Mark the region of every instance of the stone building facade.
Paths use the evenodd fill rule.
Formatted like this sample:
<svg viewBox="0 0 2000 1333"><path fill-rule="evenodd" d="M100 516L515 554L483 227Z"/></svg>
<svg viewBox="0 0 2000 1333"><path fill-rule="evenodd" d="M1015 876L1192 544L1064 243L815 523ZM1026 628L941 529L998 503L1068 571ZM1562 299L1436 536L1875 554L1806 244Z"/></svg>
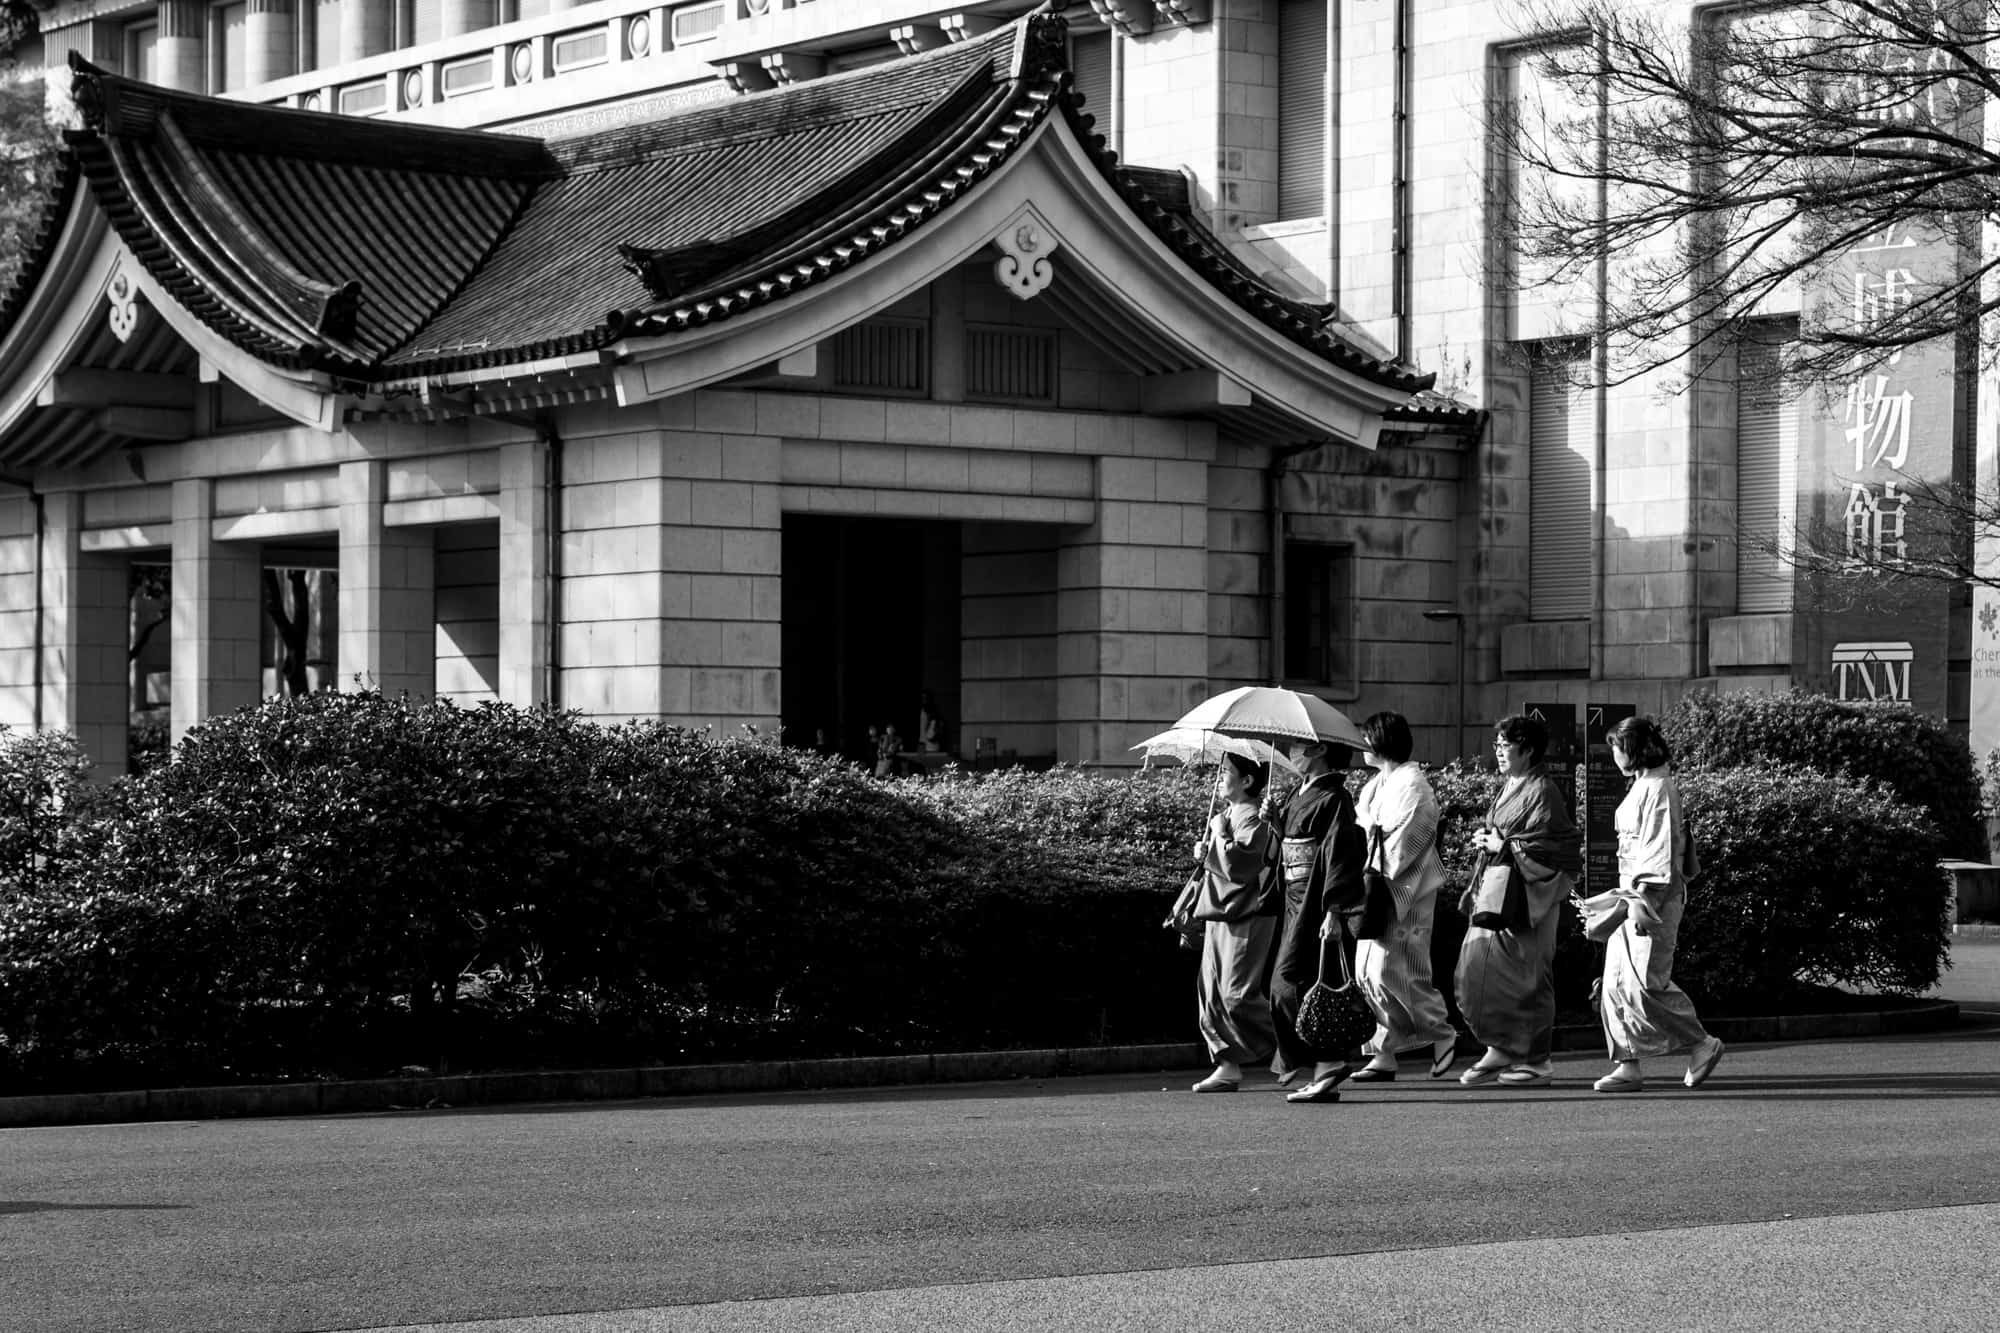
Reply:
<svg viewBox="0 0 2000 1333"><path fill-rule="evenodd" d="M1813 402L1743 405L1735 367L1677 395L1643 382L1584 392L1557 369L1590 353L1564 330L1579 299L1520 272L1495 223L1511 180L1484 127L1530 81L1533 35L1471 0L1094 0L1052 16L1014 1L970 8L915 1L248 0L228 5L62 0L43 13L45 67L77 63L80 169L0 309L0 723L76 728L108 772L121 768L127 712L151 678L179 730L270 688L265 570L313 567L338 585L323 681L767 730L854 747L870 723L913 724L919 691L938 700L953 753L1127 763L1130 744L1214 689L1282 679L1359 712L1395 707L1415 720L1426 757L1479 750L1482 722L1531 700L1661 707L1698 683L1880 690L1962 713L1964 636L1941 605L1920 634L1860 624L1829 634L1747 539L1755 498L1784 513L1808 501L1844 424ZM165 665L135 674L127 586L142 562L172 568ZM1915 457L1953 467L1963 423L1944 399ZM702 200L702 226L662 201L680 191Z"/></svg>

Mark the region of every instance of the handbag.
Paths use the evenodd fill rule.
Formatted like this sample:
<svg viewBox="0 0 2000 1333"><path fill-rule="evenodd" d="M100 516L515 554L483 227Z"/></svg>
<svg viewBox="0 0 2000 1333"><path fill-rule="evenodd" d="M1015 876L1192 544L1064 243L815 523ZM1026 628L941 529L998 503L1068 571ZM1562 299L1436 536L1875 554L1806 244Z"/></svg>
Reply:
<svg viewBox="0 0 2000 1333"><path fill-rule="evenodd" d="M1295 1026L1300 1037L1318 1053L1339 1055L1352 1051L1370 1038L1376 1028L1376 1016L1355 981L1340 940L1322 942L1319 977L1302 998ZM1325 961L1329 943L1340 961L1342 982L1338 987L1329 985L1325 978Z"/></svg>
<svg viewBox="0 0 2000 1333"><path fill-rule="evenodd" d="M1521 930L1527 925L1525 886L1512 857L1503 852L1490 857L1483 855L1475 872L1468 917L1472 925L1491 930Z"/></svg>
<svg viewBox="0 0 2000 1333"><path fill-rule="evenodd" d="M1162 925L1177 934L1180 948L1196 951L1203 947L1206 933L1206 923L1195 918L1193 914L1205 873L1202 868L1197 867L1182 888Z"/></svg>
<svg viewBox="0 0 2000 1333"><path fill-rule="evenodd" d="M1354 933L1357 939L1377 940L1386 936L1393 925L1395 916L1393 892L1388 876L1376 864L1382 853L1384 837L1381 825L1371 826L1369 852L1362 876L1363 890L1363 904Z"/></svg>

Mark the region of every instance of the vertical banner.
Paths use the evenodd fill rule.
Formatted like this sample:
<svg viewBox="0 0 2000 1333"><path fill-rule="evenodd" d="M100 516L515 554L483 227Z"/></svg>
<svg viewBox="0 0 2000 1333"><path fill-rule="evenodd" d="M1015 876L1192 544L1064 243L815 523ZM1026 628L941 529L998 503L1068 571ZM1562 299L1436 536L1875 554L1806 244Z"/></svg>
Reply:
<svg viewBox="0 0 2000 1333"><path fill-rule="evenodd" d="M1627 780L1615 764L1607 738L1610 730L1622 721L1637 715L1635 705L1592 703L1586 708L1585 801L1585 882L1584 893L1591 894L1607 891L1618 884L1615 813L1627 790Z"/></svg>
<svg viewBox="0 0 2000 1333"><path fill-rule="evenodd" d="M1909 556L1911 539L1936 523L1910 522L1925 485L1951 485L1958 398L1954 347L1947 337L1895 351L1879 364L1856 363L1823 397L1806 433L1808 456L1801 460L1799 508L1809 530L1855 563L1857 571ZM1843 589L1837 576L1813 591L1818 604L1799 606L1794 619L1794 674L1799 683L1841 699L1901 702L1940 716L1948 704L1950 586L1940 582L1897 588L1892 600ZM1956 268L1956 245L1948 235L1924 221L1897 222L1862 238L1827 265L1815 305L1822 326L1866 329L1893 317Z"/></svg>
<svg viewBox="0 0 2000 1333"><path fill-rule="evenodd" d="M1577 812L1577 768L1581 759L1578 731L1578 709L1574 704L1528 702L1523 705L1524 714L1544 722L1549 734L1549 741L1544 761L1545 765L1561 786L1571 817L1575 819Z"/></svg>

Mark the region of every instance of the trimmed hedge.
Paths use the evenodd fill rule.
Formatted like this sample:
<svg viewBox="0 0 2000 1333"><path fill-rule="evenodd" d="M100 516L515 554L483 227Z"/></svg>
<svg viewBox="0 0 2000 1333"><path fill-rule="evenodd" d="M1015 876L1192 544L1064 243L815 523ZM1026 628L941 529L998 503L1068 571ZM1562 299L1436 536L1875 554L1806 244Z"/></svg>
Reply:
<svg viewBox="0 0 2000 1333"><path fill-rule="evenodd" d="M1899 704L1835 700L1825 695L1792 691L1784 694L1694 692L1659 719L1680 769L1726 769L1770 763L1876 780L1901 799L1926 811L1941 835L1946 856L1983 861L1987 855L1980 782L1969 747L1942 722Z"/></svg>
<svg viewBox="0 0 2000 1333"><path fill-rule="evenodd" d="M602 727L562 713L324 693L242 711L198 727L154 770L103 789L86 786L75 745L54 736L0 740L0 1080L14 1087L379 1073L406 1062L487 1068L1190 1039L1195 958L1158 927L1209 802L1210 774L1181 768L1111 775L1063 768L879 782L851 766L753 738L724 739L661 724ZM1683 778L1708 871L1696 888L1676 975L1706 1000L1827 980L1914 991L1933 984L1944 949L1944 883L1907 868L1934 864L1939 840L1922 815L1851 779L1769 768ZM1454 887L1470 872L1467 838L1498 778L1455 763L1430 774L1444 809L1440 843ZM1599 955L1571 929L1557 958L1559 1002L1578 1009ZM1463 924L1448 889L1437 917L1438 978L1447 988Z"/></svg>

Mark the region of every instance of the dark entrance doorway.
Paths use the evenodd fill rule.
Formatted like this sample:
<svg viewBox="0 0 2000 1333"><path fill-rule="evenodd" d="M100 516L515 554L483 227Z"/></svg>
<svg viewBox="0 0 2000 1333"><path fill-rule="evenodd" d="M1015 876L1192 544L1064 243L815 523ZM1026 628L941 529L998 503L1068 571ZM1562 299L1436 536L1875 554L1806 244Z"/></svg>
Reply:
<svg viewBox="0 0 2000 1333"><path fill-rule="evenodd" d="M940 742L947 752L959 753L960 629L960 529L956 522L786 514L782 532L782 721L786 743L810 747L822 730L829 746L856 760L873 763L867 728L895 725L906 750L918 749L917 730L921 694L930 691L942 721Z"/></svg>

